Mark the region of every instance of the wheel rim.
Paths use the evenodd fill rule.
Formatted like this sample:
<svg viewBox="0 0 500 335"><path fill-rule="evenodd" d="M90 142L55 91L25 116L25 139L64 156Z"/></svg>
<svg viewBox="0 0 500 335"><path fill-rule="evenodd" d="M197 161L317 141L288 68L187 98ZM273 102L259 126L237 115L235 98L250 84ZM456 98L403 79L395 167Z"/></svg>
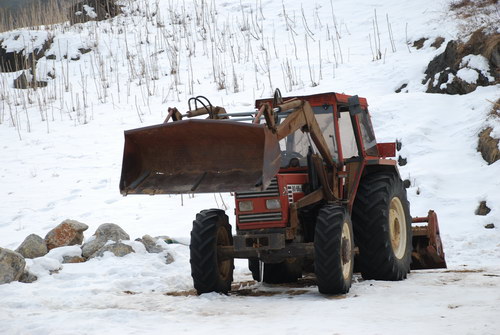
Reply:
<svg viewBox="0 0 500 335"><path fill-rule="evenodd" d="M220 277L224 280L228 280L229 278L231 267L231 260L226 260L218 261L218 268ZM224 227L220 226L217 231L217 246L226 246L230 245L229 236L226 229Z"/></svg>
<svg viewBox="0 0 500 335"><path fill-rule="evenodd" d="M351 275L352 263L352 242L349 224L347 221L344 221L342 230L341 241L341 250L342 272L344 280L349 280Z"/></svg>
<svg viewBox="0 0 500 335"><path fill-rule="evenodd" d="M406 223L406 219L403 207L401 202L399 198L395 197L391 200L389 212L389 226L391 245L396 258L402 259L405 254L407 241Z"/></svg>

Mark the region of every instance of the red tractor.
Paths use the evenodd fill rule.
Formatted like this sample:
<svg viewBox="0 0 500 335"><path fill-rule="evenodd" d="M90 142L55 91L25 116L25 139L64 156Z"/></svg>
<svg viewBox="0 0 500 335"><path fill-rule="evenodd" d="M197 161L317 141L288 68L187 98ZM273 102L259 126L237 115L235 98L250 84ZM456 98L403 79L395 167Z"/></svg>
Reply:
<svg viewBox="0 0 500 335"><path fill-rule="evenodd" d="M232 235L228 215L221 209L209 209L196 214L191 234L190 261L194 286L199 294L207 292L229 292L233 278L233 258L246 258L255 280L273 283L296 281L305 272L314 272L319 292L327 294L347 293L351 285L354 268L366 279L399 280L405 279L411 268L446 268L436 214L430 210L428 217L412 219L427 225L413 227L405 188L395 161L396 143L376 143L366 99L335 93L327 93L283 99L278 89L273 98L257 100L253 112L227 113L224 108L212 106L206 98L200 96L189 100L189 111L183 115L175 108L169 108L169 115L163 124L126 131L124 155L120 188L122 194L167 194L221 192L233 192L235 199L235 218L236 236ZM202 115L209 115L206 119L195 118Z"/></svg>

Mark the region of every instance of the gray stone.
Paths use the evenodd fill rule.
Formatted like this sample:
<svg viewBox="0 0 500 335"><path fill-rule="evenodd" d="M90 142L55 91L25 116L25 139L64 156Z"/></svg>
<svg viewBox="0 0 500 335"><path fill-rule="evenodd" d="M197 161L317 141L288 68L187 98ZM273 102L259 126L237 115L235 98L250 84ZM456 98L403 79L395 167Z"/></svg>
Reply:
<svg viewBox="0 0 500 335"><path fill-rule="evenodd" d="M31 234L25 238L25 239L21 244L15 251L21 254L23 257L32 259L33 258L42 257L48 253L48 249L45 240L39 236L35 234Z"/></svg>
<svg viewBox="0 0 500 335"><path fill-rule="evenodd" d="M48 250L58 247L74 245L78 245L82 243L84 237L83 232L88 229L88 225L82 223L75 220L71 220L67 219L53 229L45 236L45 240Z"/></svg>
<svg viewBox="0 0 500 335"><path fill-rule="evenodd" d="M106 242L104 239L100 239L96 238L82 245L82 256L88 258L89 258L95 254L99 249L103 247Z"/></svg>
<svg viewBox="0 0 500 335"><path fill-rule="evenodd" d="M157 245L156 243L158 239L159 238L154 238L149 235L145 235L141 238L136 239L136 241L143 243L148 253L159 253L163 252L163 248L162 247Z"/></svg>
<svg viewBox="0 0 500 335"><path fill-rule="evenodd" d="M24 271L25 265L26 263L22 255L14 251L4 248L0 248L0 284L3 284L19 280Z"/></svg>
<svg viewBox="0 0 500 335"><path fill-rule="evenodd" d="M494 229L495 227L496 226L492 223L490 223L484 226L486 227L484 228L489 229Z"/></svg>
<svg viewBox="0 0 500 335"><path fill-rule="evenodd" d="M21 276L18 281L24 283L32 283L36 281L38 279L36 275L33 274L28 271L24 271L22 275Z"/></svg>
<svg viewBox="0 0 500 335"><path fill-rule="evenodd" d="M115 243L108 244L104 246L95 253L92 257L101 257L105 254L104 253L108 251L113 253L114 255L118 257L122 257L130 253L135 252L132 247L123 243L119 242L115 242Z"/></svg>
<svg viewBox="0 0 500 335"><path fill-rule="evenodd" d="M111 223L106 223L101 225L100 225L94 234L95 238L86 243L82 247L82 256L86 258L90 258L105 245L108 240L118 242L122 240L128 240L131 238L129 236L122 228L115 224Z"/></svg>
<svg viewBox="0 0 500 335"><path fill-rule="evenodd" d="M170 264L175 261L175 260L171 254L169 253L167 253L165 257L165 260L166 264Z"/></svg>

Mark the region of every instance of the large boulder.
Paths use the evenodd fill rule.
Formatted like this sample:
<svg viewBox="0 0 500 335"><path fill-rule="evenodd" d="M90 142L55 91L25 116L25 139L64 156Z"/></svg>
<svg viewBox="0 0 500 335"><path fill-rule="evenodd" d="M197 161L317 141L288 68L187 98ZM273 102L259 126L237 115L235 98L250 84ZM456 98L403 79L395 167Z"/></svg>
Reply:
<svg viewBox="0 0 500 335"><path fill-rule="evenodd" d="M19 280L22 275L23 275L26 263L22 255L14 251L0 247L0 284L3 284Z"/></svg>
<svg viewBox="0 0 500 335"><path fill-rule="evenodd" d="M48 249L45 240L39 236L35 234L31 234L25 238L25 239L21 244L15 251L22 255L25 258L30 258L30 259L44 256L48 253Z"/></svg>
<svg viewBox="0 0 500 335"><path fill-rule="evenodd" d="M45 241L47 245L48 250L58 247L80 244L83 242L83 232L89 228L86 224L73 220L68 220L64 221L56 227L49 232L45 237Z"/></svg>
<svg viewBox="0 0 500 335"><path fill-rule="evenodd" d="M122 257L130 253L135 252L132 247L128 245L121 242L116 242L114 243L106 244L95 253L91 256L94 257L101 257L103 256L105 252L110 252L114 254L114 255L118 257Z"/></svg>
<svg viewBox="0 0 500 335"><path fill-rule="evenodd" d="M119 226L115 224L111 223L106 223L99 226L94 235L91 239L82 246L82 253L83 257L90 258L105 245L107 241L111 240L117 242L124 240L130 240L130 236Z"/></svg>

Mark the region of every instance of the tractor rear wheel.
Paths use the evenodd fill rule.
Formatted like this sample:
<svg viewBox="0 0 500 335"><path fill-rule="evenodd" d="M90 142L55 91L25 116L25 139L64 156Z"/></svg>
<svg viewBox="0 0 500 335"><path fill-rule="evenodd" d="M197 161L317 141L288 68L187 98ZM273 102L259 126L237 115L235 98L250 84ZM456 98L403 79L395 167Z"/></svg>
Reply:
<svg viewBox="0 0 500 335"><path fill-rule="evenodd" d="M202 211L196 215L191 233L190 253L191 273L193 280L194 286L198 294L213 292L227 293L230 289L233 278L234 259L218 260L217 250L218 246L229 246L233 244L233 240L231 232L231 227L228 222L228 218L224 211L216 209L211 209Z"/></svg>
<svg viewBox="0 0 500 335"><path fill-rule="evenodd" d="M356 259L357 265L364 279L389 280L400 280L405 279L410 270L412 243L412 237L411 218L409 210L409 204L403 183L396 173L379 172L367 175L361 181L357 193L353 209L354 234L356 244L359 248L359 254Z"/></svg>
<svg viewBox="0 0 500 335"><path fill-rule="evenodd" d="M351 287L354 261L353 256L354 241L352 224L349 215L344 207L329 205L325 205L319 212L316 223L314 241L314 266L318 288L319 292L325 294L343 294L348 292Z"/></svg>
<svg viewBox="0 0 500 335"><path fill-rule="evenodd" d="M271 284L277 284L295 282L302 276L302 265L300 260L296 258L291 258L279 263L264 263L263 265L264 269L263 282ZM261 281L260 274L260 266L258 258L252 258L248 260L249 268L252 274L253 279L257 281Z"/></svg>

